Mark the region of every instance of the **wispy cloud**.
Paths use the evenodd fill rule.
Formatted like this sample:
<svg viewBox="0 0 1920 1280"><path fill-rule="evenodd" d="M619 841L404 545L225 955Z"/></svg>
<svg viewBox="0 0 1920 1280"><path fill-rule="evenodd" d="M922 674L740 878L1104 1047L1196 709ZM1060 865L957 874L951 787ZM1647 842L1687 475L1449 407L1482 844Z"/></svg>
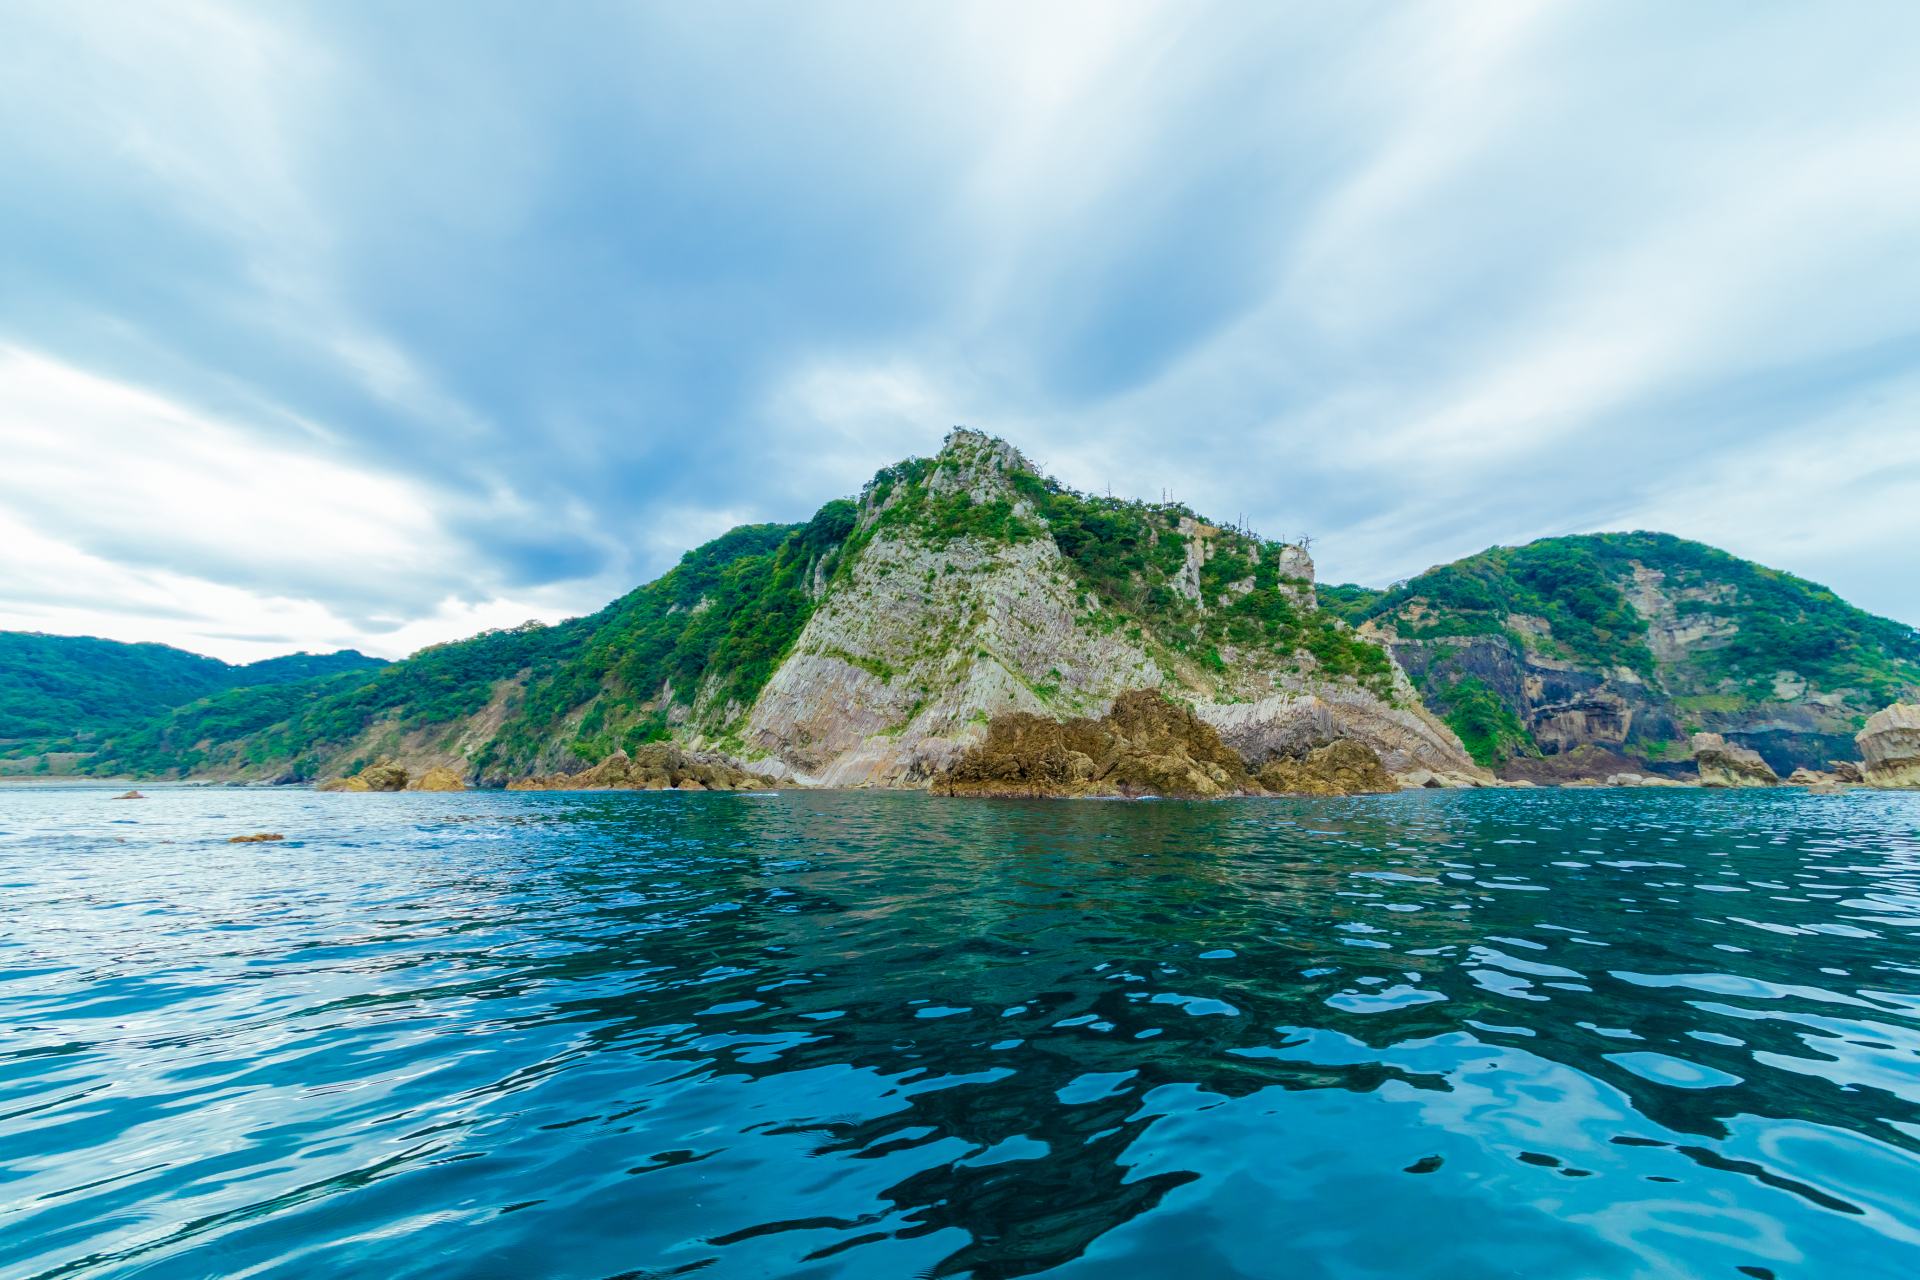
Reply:
<svg viewBox="0 0 1920 1280"><path fill-rule="evenodd" d="M959 421L1002 432L1081 486L1175 496L1276 533L1314 532L1325 576L1383 581L1500 540L1649 522L1820 578L1875 608L1920 620L1920 580L1909 571L1914 358L1920 351L1920 96L1902 52L1920 40L1920 11L1864 4L1821 13L1740 5L1430 4L1291 10L1251 5L569 7L564 23L509 6L248 6L207 1L106 8L12 5L0 72L0 513L20 539L0 565L0 623L162 638L229 653L353 642L385 653L496 621L589 610L736 519L794 519Z"/></svg>

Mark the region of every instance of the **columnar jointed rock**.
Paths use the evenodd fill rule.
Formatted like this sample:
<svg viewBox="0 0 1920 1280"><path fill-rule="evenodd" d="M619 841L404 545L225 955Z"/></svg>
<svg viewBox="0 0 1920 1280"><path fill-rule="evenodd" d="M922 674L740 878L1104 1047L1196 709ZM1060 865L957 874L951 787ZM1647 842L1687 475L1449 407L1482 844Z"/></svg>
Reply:
<svg viewBox="0 0 1920 1280"><path fill-rule="evenodd" d="M1863 757L1862 776L1869 786L1899 788L1920 788L1920 703L1896 703L1872 715L1856 738Z"/></svg>
<svg viewBox="0 0 1920 1280"><path fill-rule="evenodd" d="M993 717L984 741L969 750L933 780L935 794L1006 797L1127 795L1205 798L1257 791L1242 760L1221 742L1219 735L1188 708L1149 688L1121 693L1106 717L1053 720L1020 711Z"/></svg>
<svg viewBox="0 0 1920 1280"><path fill-rule="evenodd" d="M1692 750L1701 785L1706 787L1731 788L1779 785L1779 779L1772 768L1755 751L1730 743L1721 735L1714 733L1694 733L1691 739Z"/></svg>
<svg viewBox="0 0 1920 1280"><path fill-rule="evenodd" d="M641 745L632 755L618 749L597 764L580 773L547 775L509 782L508 790L659 789L700 790L738 790L764 787L768 780L745 770L721 754L687 751L666 742Z"/></svg>

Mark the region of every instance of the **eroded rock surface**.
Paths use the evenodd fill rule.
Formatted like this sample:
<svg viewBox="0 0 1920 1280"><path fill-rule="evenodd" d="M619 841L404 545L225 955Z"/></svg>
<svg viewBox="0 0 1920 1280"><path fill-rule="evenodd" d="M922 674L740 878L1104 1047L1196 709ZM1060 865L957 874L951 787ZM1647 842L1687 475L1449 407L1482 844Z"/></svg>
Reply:
<svg viewBox="0 0 1920 1280"><path fill-rule="evenodd" d="M1298 759L1279 758L1268 763L1258 774L1259 784L1268 791L1285 794L1348 795L1395 791L1398 785L1374 750L1358 740L1342 739L1313 749Z"/></svg>
<svg viewBox="0 0 1920 1280"><path fill-rule="evenodd" d="M357 774L320 783L315 790L357 792L398 792L408 787L409 775L405 768L391 761L380 761L366 767Z"/></svg>
<svg viewBox="0 0 1920 1280"><path fill-rule="evenodd" d="M1016 797L1116 795L1203 798L1248 793L1256 789L1243 761L1223 743L1218 733L1195 713L1157 690L1143 689L1122 693L1104 717L1055 720L1020 711L993 717L983 742L968 750L932 781L935 794Z"/></svg>
<svg viewBox="0 0 1920 1280"><path fill-rule="evenodd" d="M1920 703L1896 703L1870 716L1856 740L1863 757L1862 779L1870 786L1897 788L1920 788Z"/></svg>
<svg viewBox="0 0 1920 1280"><path fill-rule="evenodd" d="M1730 743L1722 735L1714 733L1696 733L1689 739L1701 786L1720 788L1735 788L1779 785L1780 780L1775 772L1756 751Z"/></svg>
<svg viewBox="0 0 1920 1280"><path fill-rule="evenodd" d="M584 790L588 789L687 790L738 790L765 787L766 779L739 767L736 763L717 753L688 751L668 743L645 744L631 754L619 749L592 767L577 773L552 774L509 782L508 790Z"/></svg>
<svg viewBox="0 0 1920 1280"><path fill-rule="evenodd" d="M428 770L408 784L408 789L429 792L457 792L466 790L465 784L461 777L451 769L444 767L435 767Z"/></svg>

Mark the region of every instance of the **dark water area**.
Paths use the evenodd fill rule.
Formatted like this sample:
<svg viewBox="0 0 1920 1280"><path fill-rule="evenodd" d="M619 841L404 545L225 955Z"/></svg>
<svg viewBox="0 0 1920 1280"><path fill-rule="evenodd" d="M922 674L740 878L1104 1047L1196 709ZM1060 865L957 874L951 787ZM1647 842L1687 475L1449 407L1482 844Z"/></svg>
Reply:
<svg viewBox="0 0 1920 1280"><path fill-rule="evenodd" d="M1920 1272L1920 795L1612 791L1423 793L1349 800L1134 804L943 801L916 795L477 794L373 796L194 790L115 802L106 791L0 791L0 1276L723 1277L1909 1277ZM284 831L283 844L227 845L227 835Z"/></svg>

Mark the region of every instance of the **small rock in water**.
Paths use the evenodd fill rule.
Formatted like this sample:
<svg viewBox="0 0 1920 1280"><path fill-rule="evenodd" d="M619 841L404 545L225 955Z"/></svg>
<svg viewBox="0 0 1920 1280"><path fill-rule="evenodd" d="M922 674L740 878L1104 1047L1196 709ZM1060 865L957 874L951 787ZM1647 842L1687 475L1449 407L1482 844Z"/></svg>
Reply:
<svg viewBox="0 0 1920 1280"><path fill-rule="evenodd" d="M113 799L122 800L147 799L139 790L131 790L125 793L112 797Z"/></svg>
<svg viewBox="0 0 1920 1280"><path fill-rule="evenodd" d="M271 832L260 832L247 835L241 835L229 838L228 843L251 843L280 841L285 839L284 834Z"/></svg>

